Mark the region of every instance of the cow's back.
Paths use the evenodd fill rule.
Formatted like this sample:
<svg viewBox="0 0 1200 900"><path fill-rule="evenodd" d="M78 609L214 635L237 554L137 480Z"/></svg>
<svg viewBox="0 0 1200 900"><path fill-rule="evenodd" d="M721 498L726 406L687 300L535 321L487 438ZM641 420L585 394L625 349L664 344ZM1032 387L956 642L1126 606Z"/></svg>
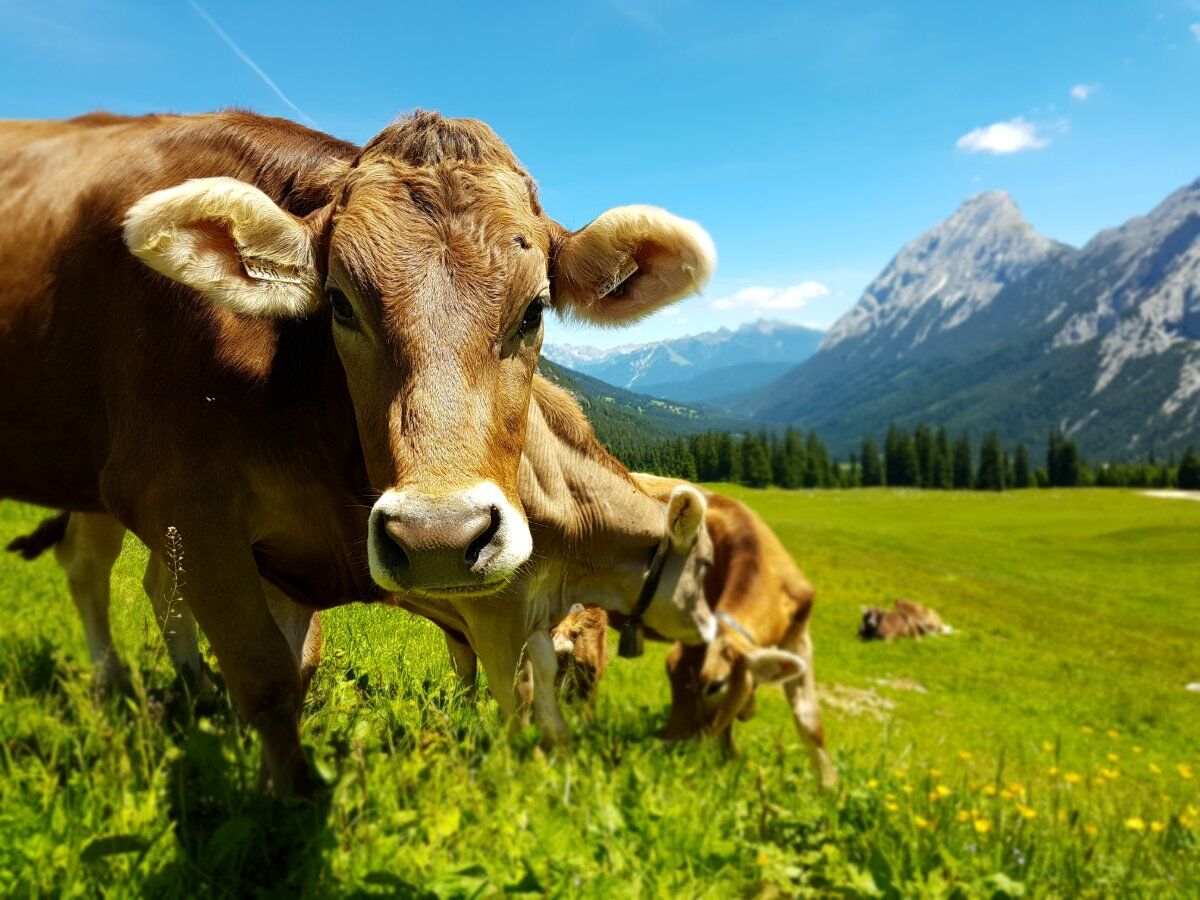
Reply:
<svg viewBox="0 0 1200 900"><path fill-rule="evenodd" d="M97 114L65 122L1 122L0 134L0 494L71 509L101 508L100 475L112 463L114 442L124 440L130 454L148 466L192 440L215 450L225 437L236 440L243 422L271 411L265 386L278 376L277 351L285 331L305 342L304 323L279 324L242 318L218 310L193 293L150 271L127 252L120 232L125 213L141 196L192 178L222 175L249 181L300 215L326 202L318 172L334 157L347 158L354 147L289 123L237 112L198 116L151 116L132 118Z"/></svg>

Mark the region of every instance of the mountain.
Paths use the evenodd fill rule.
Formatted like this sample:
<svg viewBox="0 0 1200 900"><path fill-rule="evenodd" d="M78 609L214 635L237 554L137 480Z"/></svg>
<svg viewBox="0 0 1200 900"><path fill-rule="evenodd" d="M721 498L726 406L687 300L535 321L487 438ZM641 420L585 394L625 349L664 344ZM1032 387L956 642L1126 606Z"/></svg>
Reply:
<svg viewBox="0 0 1200 900"><path fill-rule="evenodd" d="M745 422L719 409L685 404L646 396L613 386L597 379L565 368L543 357L538 364L538 372L552 382L569 391L578 401L591 422L601 442L612 448L631 438L650 439L688 435L709 430L734 430L744 427Z"/></svg>
<svg viewBox="0 0 1200 900"><path fill-rule="evenodd" d="M733 330L723 328L716 331L650 343L625 345L609 350L569 345L548 345L543 350L544 358L613 385L655 396L688 402L703 402L719 396L765 384L790 367L808 358L816 349L822 338L821 331L776 321L761 320Z"/></svg>
<svg viewBox="0 0 1200 900"><path fill-rule="evenodd" d="M1006 194L992 192L969 199L954 215L904 248L864 293L859 303L832 327L817 354L772 383L740 396L731 406L765 423L792 423L817 429L836 451L848 452L864 434L879 434L890 421L908 427L921 420L978 435L995 427L1007 443L1024 441L1040 447L1051 427L1063 427L1094 457L1112 460L1180 449L1200 436L1200 180L1174 193L1148 214L1102 232L1078 250L1038 237Z"/></svg>

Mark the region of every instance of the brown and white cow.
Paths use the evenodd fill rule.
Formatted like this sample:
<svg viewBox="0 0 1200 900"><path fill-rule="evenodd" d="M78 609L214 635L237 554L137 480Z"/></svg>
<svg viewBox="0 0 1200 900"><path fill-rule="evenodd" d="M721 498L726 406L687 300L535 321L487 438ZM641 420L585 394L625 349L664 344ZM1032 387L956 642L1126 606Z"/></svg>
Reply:
<svg viewBox="0 0 1200 900"><path fill-rule="evenodd" d="M279 790L307 781L297 722L303 690L300 657L317 609L398 589L440 598L484 598L504 587L527 559L532 543L517 487L532 375L540 347L542 310L552 308L608 324L630 320L699 288L713 267L712 244L700 227L647 206L615 209L571 233L543 213L532 179L486 124L420 113L387 128L361 148L282 120L226 111L202 116L86 116L75 120L0 122L0 495L84 513L109 513L157 552L172 526L187 549L189 604L214 647L237 706L262 735L268 775Z"/></svg>
<svg viewBox="0 0 1200 900"><path fill-rule="evenodd" d="M886 610L881 607L863 607L858 637L863 641L878 640L889 642L898 638L919 639L924 636L948 633L952 630L945 625L935 611L923 605L907 599L896 599L893 610Z"/></svg>
<svg viewBox="0 0 1200 900"><path fill-rule="evenodd" d="M703 590L720 626L717 639L704 646L675 645L667 657L667 669L672 691L672 704L665 735L669 740L718 735L733 749L733 722L754 715L756 687L763 684L780 684L790 705L793 719L822 788L834 785L837 775L825 747L813 666L813 651L809 625L815 591L772 530L746 504L705 490L707 505L706 523L713 546L713 564L706 574ZM637 482L654 497L675 489L679 481L640 474Z"/></svg>

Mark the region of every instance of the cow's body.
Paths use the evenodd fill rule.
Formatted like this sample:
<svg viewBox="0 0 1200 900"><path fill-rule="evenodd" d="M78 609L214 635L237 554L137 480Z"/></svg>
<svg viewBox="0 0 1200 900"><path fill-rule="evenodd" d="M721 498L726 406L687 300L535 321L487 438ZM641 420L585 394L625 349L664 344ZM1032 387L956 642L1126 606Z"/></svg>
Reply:
<svg viewBox="0 0 1200 900"><path fill-rule="evenodd" d="M714 562L704 582L705 595L722 626L717 640L706 646L675 645L668 657L667 665L673 700L665 736L674 739L718 735L731 744L734 721L754 715L754 690L762 683L780 683L791 707L794 720L822 787L833 784L837 776L824 746L824 736L816 690L809 622L814 598L813 588L772 530L744 503L705 491L708 504L706 522L713 545ZM672 489L678 481L639 475L636 480L654 496Z"/></svg>
<svg viewBox="0 0 1200 900"><path fill-rule="evenodd" d="M215 649L238 707L262 733L269 778L282 789L309 779L298 742L303 660L320 608L401 589L482 598L503 588L520 570L532 545L516 485L544 308L553 304L608 323L636 317L697 288L712 267L711 243L698 227L642 206L612 210L579 232L568 232L543 214L532 180L505 145L482 123L421 114L388 127L363 149L285 121L228 111L204 116L89 116L67 122L0 122L0 496L113 517L161 555L170 528L186 553L190 605ZM614 292L611 271L631 269L635 272Z"/></svg>
<svg viewBox="0 0 1200 900"><path fill-rule="evenodd" d="M888 642L898 638L919 639L924 636L942 634L949 630L934 610L908 599L897 599L892 610L886 610L880 607L864 608L859 634L861 640L881 640Z"/></svg>

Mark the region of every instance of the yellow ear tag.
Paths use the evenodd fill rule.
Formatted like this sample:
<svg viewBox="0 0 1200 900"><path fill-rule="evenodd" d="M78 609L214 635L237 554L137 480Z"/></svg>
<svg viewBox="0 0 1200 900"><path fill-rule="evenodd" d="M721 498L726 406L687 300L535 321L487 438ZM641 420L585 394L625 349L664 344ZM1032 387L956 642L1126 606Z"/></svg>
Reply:
<svg viewBox="0 0 1200 900"><path fill-rule="evenodd" d="M268 259L248 255L243 253L241 257L246 274L252 279L270 282L300 285L305 284L305 280L295 268L277 263Z"/></svg>
<svg viewBox="0 0 1200 900"><path fill-rule="evenodd" d="M601 299L617 291L631 277L637 272L639 267L634 259L630 256L601 287L596 298Z"/></svg>

